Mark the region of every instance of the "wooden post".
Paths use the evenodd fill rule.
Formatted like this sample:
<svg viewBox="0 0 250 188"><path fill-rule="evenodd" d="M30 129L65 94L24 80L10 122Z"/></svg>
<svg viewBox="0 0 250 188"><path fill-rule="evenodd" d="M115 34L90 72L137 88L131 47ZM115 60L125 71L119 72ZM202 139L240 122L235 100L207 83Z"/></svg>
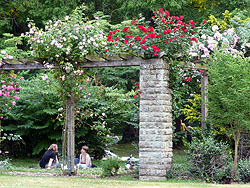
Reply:
<svg viewBox="0 0 250 188"><path fill-rule="evenodd" d="M207 104L206 106L207 101L207 97L206 95L207 91L206 86L207 88L208 80L207 72L205 69L202 77L201 80L201 99L202 97L201 102L201 116L202 114L201 124L202 130L203 132L206 126L206 121L208 113Z"/></svg>
<svg viewBox="0 0 250 188"><path fill-rule="evenodd" d="M75 124L74 109L73 92L72 90L67 100L66 107L66 112L67 134L67 161L68 175L76 174L75 173L74 165L75 153Z"/></svg>

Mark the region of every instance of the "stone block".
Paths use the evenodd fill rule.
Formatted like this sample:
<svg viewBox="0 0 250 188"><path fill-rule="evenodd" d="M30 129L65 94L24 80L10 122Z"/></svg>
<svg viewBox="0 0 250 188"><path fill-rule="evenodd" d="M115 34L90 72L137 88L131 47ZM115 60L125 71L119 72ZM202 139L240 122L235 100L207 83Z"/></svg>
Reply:
<svg viewBox="0 0 250 188"><path fill-rule="evenodd" d="M148 181L153 180L151 181L156 180L166 180L166 176L159 177L157 176L145 176L139 175L139 180L146 181Z"/></svg>

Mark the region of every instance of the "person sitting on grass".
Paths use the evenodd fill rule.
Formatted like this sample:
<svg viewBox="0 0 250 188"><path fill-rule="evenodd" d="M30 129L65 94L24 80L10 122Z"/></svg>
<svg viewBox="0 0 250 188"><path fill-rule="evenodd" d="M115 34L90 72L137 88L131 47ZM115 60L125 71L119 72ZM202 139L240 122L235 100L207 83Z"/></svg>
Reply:
<svg viewBox="0 0 250 188"><path fill-rule="evenodd" d="M92 167L91 160L91 159L88 153L87 153L89 149L89 147L87 146L82 146L81 153L79 157L79 163L77 164L77 168L81 169L82 168L90 168Z"/></svg>
<svg viewBox="0 0 250 188"><path fill-rule="evenodd" d="M57 144L51 144L47 151L46 151L42 157L42 159L40 161L40 166L41 168L45 168L47 165L47 169L51 169L53 166L58 165L59 165L58 157L57 156L58 148Z"/></svg>

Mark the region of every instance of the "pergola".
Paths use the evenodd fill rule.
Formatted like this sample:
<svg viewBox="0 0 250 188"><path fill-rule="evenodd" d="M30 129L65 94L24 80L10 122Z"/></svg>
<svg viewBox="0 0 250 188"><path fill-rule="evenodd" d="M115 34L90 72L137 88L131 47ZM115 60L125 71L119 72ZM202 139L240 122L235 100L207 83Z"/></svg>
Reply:
<svg viewBox="0 0 250 188"><path fill-rule="evenodd" d="M139 126L140 130L139 135L139 158L140 162L139 171L139 176L141 180L158 180L165 179L167 171L172 167L172 132L172 116L171 111L172 105L171 92L169 88L169 62L161 58L159 59L141 59L130 56L124 56L122 57L110 57L103 59L98 59L88 58L88 62L80 63L80 66L84 68L103 67L115 67L140 66L140 88L142 92L140 98L140 121ZM73 103L70 97L67 102L66 112L67 136L67 163L68 175L74 174L75 138ZM47 69L43 64L43 59L19 59L17 60L4 60L4 64L0 66L0 70L22 70L43 69ZM207 116L206 99L205 94L208 81L205 62L200 59L196 58L192 63L196 64L193 69L205 70L201 79L201 88L202 104L201 108L202 120L202 129L204 129Z"/></svg>

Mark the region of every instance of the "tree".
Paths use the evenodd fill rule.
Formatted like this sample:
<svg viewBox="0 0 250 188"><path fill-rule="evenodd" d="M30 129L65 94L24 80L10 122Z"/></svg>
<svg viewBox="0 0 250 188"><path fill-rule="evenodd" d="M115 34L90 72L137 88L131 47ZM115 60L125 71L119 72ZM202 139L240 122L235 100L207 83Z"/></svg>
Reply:
<svg viewBox="0 0 250 188"><path fill-rule="evenodd" d="M234 164L232 171L232 178L235 173L237 168L238 146L241 134L243 132L250 129L250 68L249 59L239 56L233 56L232 54L223 52L215 51L214 55L211 59L211 64L208 69L210 81L208 87L208 97L209 119L214 127L224 127L228 136L232 135L235 143Z"/></svg>
<svg viewBox="0 0 250 188"><path fill-rule="evenodd" d="M7 32L10 32L16 35L19 35L27 30L27 17L35 21L35 23L41 27L44 26L44 22L52 18L62 18L68 14L79 5L83 3L78 0L73 0L69 1L65 0L50 1L38 0L24 0L20 2L19 0L12 0L10 1L1 1L0 6L0 34Z"/></svg>

